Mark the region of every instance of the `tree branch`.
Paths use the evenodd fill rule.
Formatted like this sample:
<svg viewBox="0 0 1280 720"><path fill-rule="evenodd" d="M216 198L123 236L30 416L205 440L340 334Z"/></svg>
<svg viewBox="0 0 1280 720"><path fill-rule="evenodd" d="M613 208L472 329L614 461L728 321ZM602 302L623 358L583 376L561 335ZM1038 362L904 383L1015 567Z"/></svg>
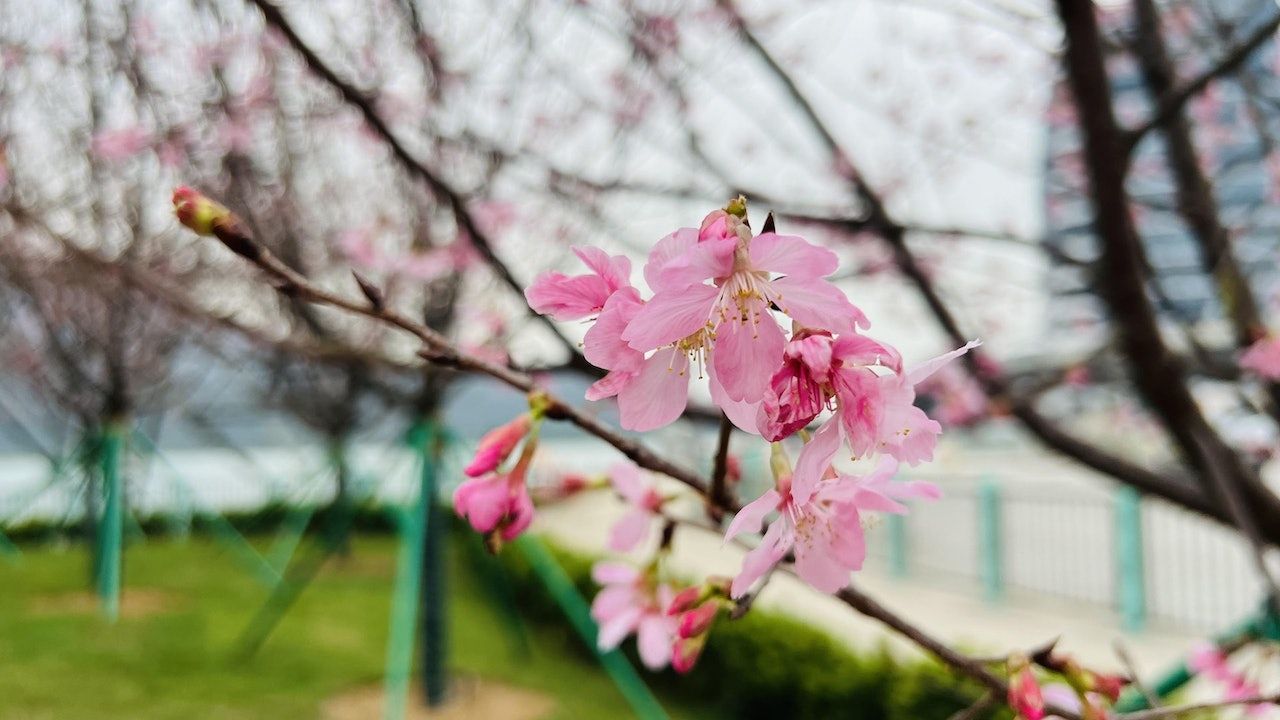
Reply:
<svg viewBox="0 0 1280 720"><path fill-rule="evenodd" d="M1195 78L1163 96L1151 117L1143 124L1124 133L1121 149L1123 155L1128 155L1143 137L1153 129L1167 123L1193 97L1201 92L1218 78L1234 72L1257 50L1273 38L1280 27L1280 14L1277 14L1253 32L1240 44Z"/></svg>
<svg viewBox="0 0 1280 720"><path fill-rule="evenodd" d="M468 208L462 195L425 163L408 151L373 107L372 102L355 87L341 78L301 38L279 9L269 0L245 0L258 8L268 24L283 34L311 71L336 90L344 101L359 111L367 124L385 143L404 168L424 181L433 194L445 200L461 230L465 232L470 242L504 283L523 298L523 286L503 260L498 256L487 234L483 232ZM549 317L530 313L550 330L570 355L570 366L592 376L599 376L603 373L583 357L572 340L565 336Z"/></svg>

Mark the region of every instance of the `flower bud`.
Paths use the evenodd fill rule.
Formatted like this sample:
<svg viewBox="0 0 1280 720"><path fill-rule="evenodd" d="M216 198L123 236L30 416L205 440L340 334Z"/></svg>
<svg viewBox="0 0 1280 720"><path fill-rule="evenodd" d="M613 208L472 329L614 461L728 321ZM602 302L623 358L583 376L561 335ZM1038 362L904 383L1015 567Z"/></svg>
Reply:
<svg viewBox="0 0 1280 720"><path fill-rule="evenodd" d="M471 477L478 477L497 469L510 455L519 444L529 433L531 426L530 415L522 414L511 421L488 432L480 439L475 456L469 465L464 469L464 473Z"/></svg>
<svg viewBox="0 0 1280 720"><path fill-rule="evenodd" d="M1042 720L1045 715L1045 705L1042 693L1028 660L1024 657L1013 657L1009 662L1008 704L1021 720Z"/></svg>
<svg viewBox="0 0 1280 720"><path fill-rule="evenodd" d="M214 235L216 226L222 223L228 223L234 221L234 216L229 209L204 195L192 187L183 185L176 188L173 193L172 200L176 217L184 225L200 235L209 236Z"/></svg>
<svg viewBox="0 0 1280 720"><path fill-rule="evenodd" d="M719 602L705 602L699 606L682 614L679 621L678 634L683 639L705 634L709 629L715 620L719 610Z"/></svg>
<svg viewBox="0 0 1280 720"><path fill-rule="evenodd" d="M672 650L672 667L677 673L684 674L689 672L695 665L705 646L708 637L706 633L689 638L679 638L675 640Z"/></svg>
<svg viewBox="0 0 1280 720"><path fill-rule="evenodd" d="M684 589L675 595L668 606L667 613L670 616L677 616L687 611L696 605L701 597L703 588L700 586L696 585Z"/></svg>

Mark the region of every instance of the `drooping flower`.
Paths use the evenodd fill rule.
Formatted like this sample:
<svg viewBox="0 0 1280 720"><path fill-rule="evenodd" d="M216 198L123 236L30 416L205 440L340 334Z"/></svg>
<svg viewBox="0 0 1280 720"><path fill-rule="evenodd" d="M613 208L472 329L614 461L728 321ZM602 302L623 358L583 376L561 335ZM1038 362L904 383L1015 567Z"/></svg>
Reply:
<svg viewBox="0 0 1280 720"><path fill-rule="evenodd" d="M477 477L494 471L506 460L519 444L529 433L532 426L532 419L530 413L523 413L512 420L486 433L479 441L476 453L469 465L464 469L464 473L470 477Z"/></svg>
<svg viewBox="0 0 1280 720"><path fill-rule="evenodd" d="M609 548L617 552L629 552L642 542L648 535L664 499L651 484L645 482L638 467L630 462L617 464L611 468L610 480L615 490L630 505L630 509L612 528L609 539Z"/></svg>
<svg viewBox="0 0 1280 720"><path fill-rule="evenodd" d="M1280 335L1273 335L1269 334L1259 339L1249 346L1240 359L1240 367L1244 370L1250 371L1263 378L1270 380L1280 379Z"/></svg>
<svg viewBox="0 0 1280 720"><path fill-rule="evenodd" d="M533 520L534 508L526 482L527 473L537 449L540 426L550 402L546 393L535 391L528 395L529 411L482 437L476 456L465 470L468 475L478 476L463 482L453 494L454 511L461 517L465 517L475 530L485 535L490 549L495 553L500 541L510 541L526 530ZM497 470L523 439L524 445L514 467L505 472Z"/></svg>
<svg viewBox="0 0 1280 720"><path fill-rule="evenodd" d="M774 371L781 362L786 339L770 307L775 306L800 325L843 333L868 325L867 318L826 278L836 270L838 261L834 253L797 237L768 232L752 237L744 222L732 212L718 211L707 218L699 232L685 227L656 244L645 267L645 277L655 294L633 317L621 337L634 349L662 357L672 373L687 372L690 360L704 368L709 363L726 396L732 401L755 402L762 398Z"/></svg>
<svg viewBox="0 0 1280 720"><path fill-rule="evenodd" d="M601 650L610 650L617 647L628 635L635 634L641 660L650 670L659 670L671 662L673 645L678 625L677 619L669 616L666 609L674 595L670 587L657 581L650 573L622 563L601 561L595 564L592 571L593 579L602 586L592 602L591 616L599 625L597 644Z"/></svg>
<svg viewBox="0 0 1280 720"><path fill-rule="evenodd" d="M838 427L828 422L801 451L793 473L775 469L775 487L741 509L726 531L726 541L746 532L757 532L769 513L778 511L759 544L745 556L741 571L732 583L731 597L743 597L752 585L788 553L794 550L796 571L800 578L822 592L835 592L847 584L850 572L861 569L866 553L861 514L867 510L903 514L907 509L897 500L909 498L936 498L940 494L936 486L922 482L892 482L898 461L886 456L872 472L864 476L847 475L834 470L831 463L841 444Z"/></svg>
<svg viewBox="0 0 1280 720"><path fill-rule="evenodd" d="M528 528L534 518L534 508L526 483L526 473L531 453L524 456L515 468L505 473L490 473L478 478L469 479L459 486L453 496L454 512L468 520L473 529L487 536L492 544L497 537L506 542L512 540Z"/></svg>

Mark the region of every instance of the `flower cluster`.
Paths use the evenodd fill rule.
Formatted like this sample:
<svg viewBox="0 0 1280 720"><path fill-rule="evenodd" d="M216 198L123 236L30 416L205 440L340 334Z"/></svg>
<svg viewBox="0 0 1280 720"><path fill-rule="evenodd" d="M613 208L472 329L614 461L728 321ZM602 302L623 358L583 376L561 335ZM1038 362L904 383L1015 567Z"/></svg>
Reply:
<svg viewBox="0 0 1280 720"><path fill-rule="evenodd" d="M526 530L533 520L534 508L526 480L537 447L539 430L544 418L548 403L545 394L531 393L529 399L530 410L488 433L480 440L475 456L463 471L470 479L458 486L452 499L456 514L466 518L474 530L485 535L488 547L494 551L504 541L510 541ZM523 448L514 465L504 473L498 470L523 442Z"/></svg>
<svg viewBox="0 0 1280 720"><path fill-rule="evenodd" d="M628 636L634 634L641 660L650 670L659 670L670 664L678 673L687 673L694 667L707 642L712 626L727 602L726 591L727 581L716 579L675 592L670 585L659 581L656 562L642 569L621 563L604 561L594 564L592 577L602 588L593 601L590 613L599 625L597 644L601 650L613 650Z"/></svg>
<svg viewBox="0 0 1280 720"><path fill-rule="evenodd" d="M772 444L773 487L742 508L727 527L727 541L769 526L733 581L703 584L677 595L656 576L657 559L643 570L611 563L597 567L597 578L604 586L593 607L602 647L612 647L634 631L646 665L687 670L696 661L720 608L748 595L789 554L801 579L823 592L837 592L862 565L866 554L863 523L868 513L905 513L904 499L936 499L940 490L929 483L893 481L899 465L931 461L941 426L917 405L917 387L978 342L910 367L896 348L865 334L870 321L830 279L840 264L834 252L795 236L776 233L771 217L758 235L751 230L744 198L706 216L698 227L680 228L655 243L641 272L647 292L633 284L631 260L589 246L572 249L588 271L578 275L544 272L525 292L532 309L557 320L589 322L582 344L584 358L606 372L587 392L587 400L616 399L623 428L646 432L671 424L685 412L691 381L705 379L712 400L737 427ZM538 419L537 415L513 421L486 436L468 474L488 474L461 487L454 504L477 530L509 539L526 527L533 512L523 480L532 440L512 471L495 472ZM609 481L630 508L608 538L611 550L629 552L649 537L666 501L632 464L613 467ZM806 441L793 468L781 442L798 434ZM835 467L838 456L864 461L870 471L852 475ZM668 550L665 532L660 555Z"/></svg>
<svg viewBox="0 0 1280 720"><path fill-rule="evenodd" d="M1131 680L1121 676L1088 670L1072 657L1061 654L1049 649L1036 654L1034 661L1021 654L1012 655L1006 662L1009 678L1007 701L1020 720L1041 720L1047 717L1047 704L1075 713L1083 720L1106 720L1113 717L1111 709ZM1034 665L1038 665L1055 681L1041 688Z"/></svg>

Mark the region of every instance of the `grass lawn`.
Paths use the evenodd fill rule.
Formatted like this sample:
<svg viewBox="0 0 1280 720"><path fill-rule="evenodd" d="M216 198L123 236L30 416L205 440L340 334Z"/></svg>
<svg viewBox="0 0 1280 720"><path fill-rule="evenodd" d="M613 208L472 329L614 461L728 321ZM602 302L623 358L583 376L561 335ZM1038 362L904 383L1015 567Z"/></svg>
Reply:
<svg viewBox="0 0 1280 720"><path fill-rule="evenodd" d="M396 546L393 537L357 537L351 558L329 564L254 659L237 663L230 658L234 641L265 597L267 589L244 571L224 548L207 539L149 541L128 548L125 573L127 591L143 591L115 626L105 625L84 593L87 557L83 547L29 549L16 566L0 562L0 719L284 719L317 717L321 702L337 693L380 681L383 670ZM530 625L531 650L527 657L513 651L500 617L465 562L451 561L451 662L453 670L539 691L555 699L556 709L550 717L562 720L630 717L630 713L620 694L568 629ZM661 699L673 718L712 718L711 712Z"/></svg>

